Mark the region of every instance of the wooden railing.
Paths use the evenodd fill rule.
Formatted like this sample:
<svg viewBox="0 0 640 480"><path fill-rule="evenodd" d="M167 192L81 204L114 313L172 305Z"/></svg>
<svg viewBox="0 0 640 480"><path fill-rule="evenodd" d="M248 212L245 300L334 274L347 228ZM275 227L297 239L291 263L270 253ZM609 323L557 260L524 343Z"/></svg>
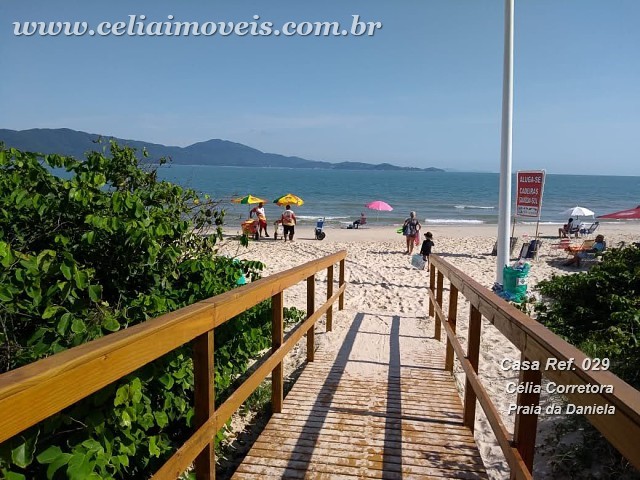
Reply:
<svg viewBox="0 0 640 480"><path fill-rule="evenodd" d="M614 393L567 393L568 401L577 406L612 405L616 413L586 415L587 419L636 467L640 469L640 393L609 371L597 371L587 368L591 363L586 355L516 308L438 256L430 255L429 316L436 316L435 337L440 341L442 325L446 333L445 370L453 371L454 352L460 362L466 378L464 396L464 422L473 432L477 399L481 406L511 469L511 478L528 479L532 476L538 414L526 413L526 409L517 410L513 435L507 431L498 411L492 402L478 374L481 329L483 316L499 330L522 354L517 361L540 362L540 370L520 370L519 382L540 386L543 375L559 385L577 385L612 386ZM466 354L456 335L457 306L459 292L470 302L470 312ZM518 393L517 406L538 406L540 395L535 393ZM562 370L545 369L549 358L564 362L574 359L570 364L564 364ZM443 313L444 277L449 280L448 316Z"/></svg>
<svg viewBox="0 0 640 480"><path fill-rule="evenodd" d="M268 375L272 374L272 404L274 412L281 412L283 400L283 358L303 336L307 334L307 361L314 361L314 325L326 312L326 330L332 329L332 306L338 300L339 310L344 308L345 274L345 259L348 252L344 250L262 279L149 321L60 353L34 363L0 375L0 443L176 348L193 341L195 393L194 416L196 431L152 478L157 479L175 479L194 462L198 480L215 478L214 438L216 433ZM221 406L214 408L214 329L244 311L269 298L272 298L272 352ZM283 331L283 291L303 280L307 282L307 318L284 338ZM315 309L315 273L327 268L327 299L320 308ZM339 262L339 288L333 293L334 265Z"/></svg>

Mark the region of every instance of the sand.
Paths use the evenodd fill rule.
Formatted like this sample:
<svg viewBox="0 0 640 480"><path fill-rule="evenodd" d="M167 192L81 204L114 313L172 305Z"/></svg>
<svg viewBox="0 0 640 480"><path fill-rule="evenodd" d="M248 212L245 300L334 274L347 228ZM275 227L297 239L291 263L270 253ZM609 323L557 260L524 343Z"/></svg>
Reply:
<svg viewBox="0 0 640 480"><path fill-rule="evenodd" d="M427 298L428 272L413 269L406 254L404 238L396 233L396 227L367 226L356 230L325 228L326 238L321 241L315 240L312 226L298 227L294 243L270 238L250 242L249 248L239 247L239 242L231 237L236 231L229 230L219 253L245 259L260 260L266 264L264 276L290 268L342 249L347 249L345 309L334 316L335 331L329 334L317 334L318 349L328 348L341 343L348 325L359 312L385 319L390 315L398 315L406 322L412 322L414 335L419 330L425 337L433 335L434 320L427 316ZM495 257L490 255L496 238L497 226L426 226L422 229L433 233L435 245L434 251L482 284L490 288L495 280ZM513 432L514 415L508 415L508 404L515 402L516 395L505 392L507 382L517 380L517 372L504 372L499 365L504 358L518 360L521 354L495 327L483 320L481 343L480 375L507 428ZM539 229L543 244L538 259L532 261L528 282L529 290L541 280L555 275L565 275L587 270L561 266L568 257L566 252L552 248L557 242L558 225L544 225ZM484 416L478 413L475 436L490 477L496 479L509 478L508 469L502 453ZM640 222L602 224L598 232L604 234L609 248L621 242L636 242L640 240ZM306 287L303 282L285 292L285 305L306 309ZM373 335L370 342L358 341L351 352L356 356L376 350L383 358L386 350L376 343ZM465 345L469 310L468 303L459 301L458 328L461 341ZM305 358L305 342L300 342L298 348L287 357L286 371L292 372ZM562 417L543 417L539 421L538 445ZM535 463L536 478L553 478L545 455L538 454ZM535 235L535 225L517 225L515 234L521 239L518 246ZM317 274L318 298L325 294L326 275ZM464 377L458 364L454 369L458 386L462 393ZM542 404L557 401L542 396ZM582 239L573 239L574 244L579 244Z"/></svg>

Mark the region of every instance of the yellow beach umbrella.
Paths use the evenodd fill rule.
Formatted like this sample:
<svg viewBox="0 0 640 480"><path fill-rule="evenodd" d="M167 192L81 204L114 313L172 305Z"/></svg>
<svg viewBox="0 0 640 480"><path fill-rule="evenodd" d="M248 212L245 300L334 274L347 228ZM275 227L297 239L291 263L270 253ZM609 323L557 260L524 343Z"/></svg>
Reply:
<svg viewBox="0 0 640 480"><path fill-rule="evenodd" d="M266 200L254 196L250 194L248 196L233 199L231 203L242 204L249 204L266 203Z"/></svg>
<svg viewBox="0 0 640 480"><path fill-rule="evenodd" d="M304 201L299 197L290 193L282 196L272 202L280 206L293 205L300 206L304 204Z"/></svg>

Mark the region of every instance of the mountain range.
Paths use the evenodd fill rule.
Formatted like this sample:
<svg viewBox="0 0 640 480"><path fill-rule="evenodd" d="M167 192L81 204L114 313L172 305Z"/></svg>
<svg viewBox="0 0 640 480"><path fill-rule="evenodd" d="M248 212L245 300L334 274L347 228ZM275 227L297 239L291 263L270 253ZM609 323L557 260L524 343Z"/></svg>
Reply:
<svg viewBox="0 0 640 480"><path fill-rule="evenodd" d="M136 140L130 140L83 132L65 128L41 129L17 130L0 129L0 142L4 142L5 146L38 153L66 155L84 159L85 152L98 149L95 142L99 137L112 138L122 145L127 145L140 151L146 149L151 160L169 156L174 164L221 166L311 168L353 170L380 170L445 171L434 167L425 168L403 167L393 165L388 163L372 164L361 162L344 162L336 163L309 160L294 156L287 156L264 152L242 144L219 139L213 139L192 144L186 147L169 146Z"/></svg>

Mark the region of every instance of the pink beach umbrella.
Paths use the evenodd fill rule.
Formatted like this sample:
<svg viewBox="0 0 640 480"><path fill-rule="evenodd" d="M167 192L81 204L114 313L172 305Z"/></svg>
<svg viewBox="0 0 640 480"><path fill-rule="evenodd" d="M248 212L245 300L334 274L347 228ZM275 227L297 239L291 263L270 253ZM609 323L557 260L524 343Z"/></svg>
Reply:
<svg viewBox="0 0 640 480"><path fill-rule="evenodd" d="M376 200L369 203L364 206L369 209L379 211L392 211L393 209L390 205L385 202L380 200ZM376 217L376 223L378 219L378 218L377 214Z"/></svg>
<svg viewBox="0 0 640 480"><path fill-rule="evenodd" d="M390 205L383 201L377 200L364 205L368 208L373 210L384 211L392 211L393 209Z"/></svg>

